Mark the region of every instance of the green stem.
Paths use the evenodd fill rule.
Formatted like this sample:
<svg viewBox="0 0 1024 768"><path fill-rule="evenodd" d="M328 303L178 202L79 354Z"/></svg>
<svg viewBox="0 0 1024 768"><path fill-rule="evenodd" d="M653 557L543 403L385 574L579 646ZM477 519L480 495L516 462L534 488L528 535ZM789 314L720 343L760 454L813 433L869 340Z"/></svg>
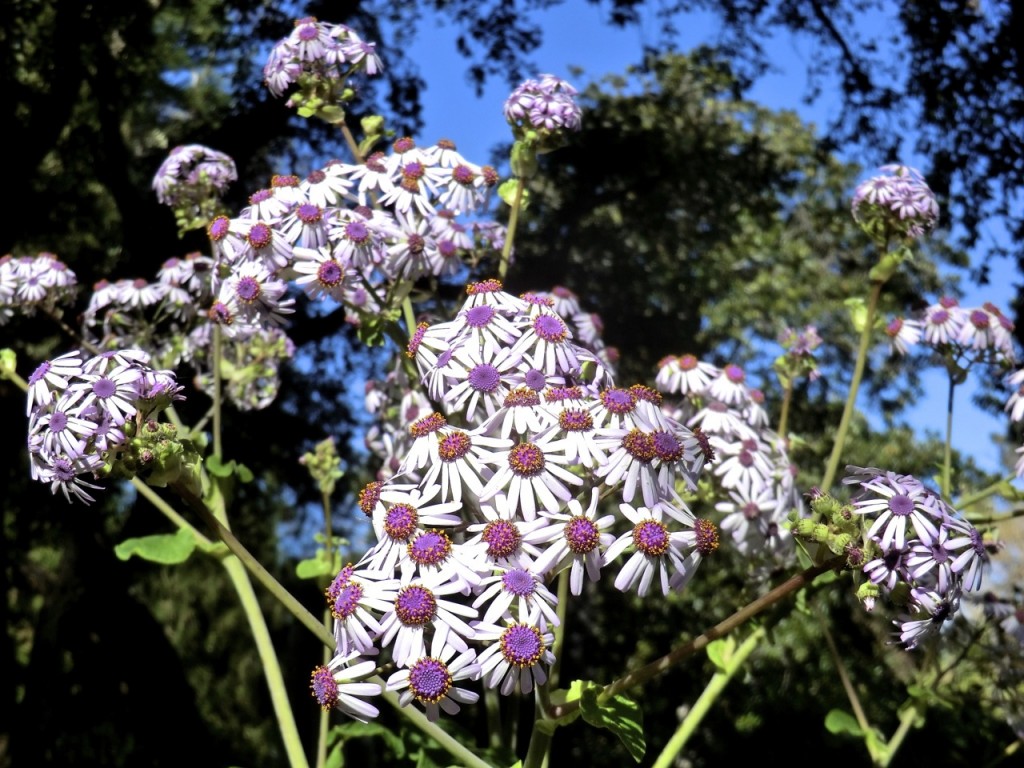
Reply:
<svg viewBox="0 0 1024 768"><path fill-rule="evenodd" d="M943 465L941 477L941 494L943 499L950 500L951 478L951 458L952 450L951 445L953 421L953 412L955 385L953 374L950 372L946 419L946 437L944 447Z"/></svg>
<svg viewBox="0 0 1024 768"><path fill-rule="evenodd" d="M185 529L191 531L201 549L208 550L213 547L212 542L176 511L148 485L136 477L130 481L139 494L145 498L176 526L180 529Z"/></svg>
<svg viewBox="0 0 1024 768"><path fill-rule="evenodd" d="M697 637L675 649L665 656L607 685L599 696L599 701L605 702L615 695L636 686L641 685L660 674L680 661L704 649L713 641L727 634L784 598L808 585L818 576L828 571L842 567L845 562L845 556L838 556L819 565L811 567L792 577ZM553 719L562 719L574 713L579 707L578 700L551 707L548 714Z"/></svg>
<svg viewBox="0 0 1024 768"><path fill-rule="evenodd" d="M308 766L292 711L284 679L265 619L246 571L238 559L229 557L221 561L234 586L246 615L253 635L271 697L272 703L284 743L289 763L294 768L304 768Z"/></svg>
<svg viewBox="0 0 1024 768"><path fill-rule="evenodd" d="M335 645L335 639L332 633L268 572L256 558L244 547L227 527L210 511L205 502L187 489L180 486L174 486L174 489L217 535L259 583L268 589L277 600L324 644L333 649Z"/></svg>
<svg viewBox="0 0 1024 768"><path fill-rule="evenodd" d="M506 277L510 260L512 245L514 240L523 193L525 186L525 180L520 177L517 181L516 191L511 208L508 226L507 227L505 240L500 259L499 270L499 280L504 281Z"/></svg>
<svg viewBox="0 0 1024 768"><path fill-rule="evenodd" d="M522 768L541 768L546 760L552 739L553 733L549 728L538 728L535 722L528 749L527 754L522 763Z"/></svg>
<svg viewBox="0 0 1024 768"><path fill-rule="evenodd" d="M443 748L459 761L457 765L467 768L494 768L489 763L479 757L436 724L429 721L425 714L411 704L403 707L400 703L398 694L384 690L384 699L390 704L404 717L439 744ZM369 681L385 685L383 680L378 676L369 678Z"/></svg>
<svg viewBox="0 0 1024 768"><path fill-rule="evenodd" d="M777 432L780 438L788 443L786 431L788 427L788 419L793 391L792 385L788 385L784 390L780 416Z"/></svg>
<svg viewBox="0 0 1024 768"><path fill-rule="evenodd" d="M824 636L839 677L865 741L865 745L873 764L877 764L880 758L872 729L841 657L827 623L819 614L819 623L822 628Z"/></svg>
<svg viewBox="0 0 1024 768"><path fill-rule="evenodd" d="M845 440L853 413L860 383L862 379L873 330L874 318L883 283L877 281L872 283L864 326L862 330L853 377L839 427L821 486L822 491L828 492L835 478Z"/></svg>
<svg viewBox="0 0 1024 768"><path fill-rule="evenodd" d="M960 511L964 510L983 500L1000 492L1003 485L1014 480L1016 475L1011 473L981 490L963 497L956 502L954 508Z"/></svg>
<svg viewBox="0 0 1024 768"><path fill-rule="evenodd" d="M654 763L652 768L669 768L674 764L676 756L690 738L734 675L741 667L766 634L764 627L757 627L726 661L726 668L717 670L701 695L687 714Z"/></svg>
<svg viewBox="0 0 1024 768"><path fill-rule="evenodd" d="M212 347L211 354L214 385L213 398L213 455L220 460L222 456L222 387L221 368L222 338L220 326L216 322L213 326Z"/></svg>
<svg viewBox="0 0 1024 768"><path fill-rule="evenodd" d="M918 712L912 704L900 712L899 717L899 725L886 745L884 754L878 761L879 768L887 768L913 725L918 716Z"/></svg>

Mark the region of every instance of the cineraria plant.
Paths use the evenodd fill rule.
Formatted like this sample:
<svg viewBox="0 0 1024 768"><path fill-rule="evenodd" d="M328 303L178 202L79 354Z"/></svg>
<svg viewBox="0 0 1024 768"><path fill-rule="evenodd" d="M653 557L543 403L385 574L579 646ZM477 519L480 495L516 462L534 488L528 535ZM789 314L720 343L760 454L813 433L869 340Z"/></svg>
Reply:
<svg viewBox="0 0 1024 768"><path fill-rule="evenodd" d="M951 390L975 366L999 366L1011 391L1005 406L1012 423L1024 422L1024 383L1006 316L992 304L964 309L952 297L886 322L876 314L884 285L938 221L938 203L921 174L903 165L887 165L853 192L852 214L878 249L866 301L854 318L861 341L846 405L819 485L803 485L787 416L797 380L820 376L814 351L827 342L814 327L783 329L775 365L782 408L774 420L763 393L740 364L699 359L681 338L646 382L621 381L615 368L619 352L603 342L603 322L562 285L517 295L505 291L518 217L540 156L566 144L585 121L572 85L550 74L521 84L503 106L515 143L501 197L509 207L507 228L486 219L499 172L461 156L450 139L426 146L403 136L382 147L382 119L366 119L360 142L346 132L345 108L357 95L352 79L382 71L374 46L348 27L304 17L272 51L263 71L268 89L302 116L323 118L345 130L351 152L304 175L275 175L233 216L221 211L219 197L236 175L232 159L195 144L173 149L152 185L183 228L205 228L211 249L167 261L153 278L105 280L94 285L71 350L38 364L25 381L5 352L2 374L27 390L27 446L32 476L72 503L91 503L110 481L128 480L179 529L177 534L127 542L127 552L163 562L183 562L195 548L219 557L243 599L261 655L289 762L308 764L284 690L306 683L325 714L367 722L379 717L384 699L465 766L493 766L513 745L483 753L434 724L487 697L529 697L536 715L521 765L542 766L558 728L577 718L614 731L638 761L645 749L634 690L666 669L706 649L725 683L769 633L754 618L827 573L887 623L888 643L910 654L943 642L964 622L997 628L1002 642L1021 635L1019 621L988 597L984 616L975 615L996 543L990 525L972 523L971 506L990 493L1014 494L1008 483L955 501L948 450L936 486L893 467L840 467L865 360L878 343L903 356L923 346L950 371ZM254 472L228 460L219 418L223 407L258 411L274 400L294 352L288 329L302 303L325 303L341 311L367 344L387 345L395 357L367 388L366 407L374 420L364 434L376 475L357 495L373 541L344 559L329 518L341 470L333 440L300 457L324 498L324 545L299 567L302 575L323 580L324 606L304 606L273 580L229 530L230 483L251 481ZM596 589L616 590L652 602L684 593L725 547L741 556L762 595L654 662L608 682L559 679L565 624ZM0 321L41 310L58 318L78 290L74 274L51 253L0 259ZM330 652L306 682L283 680L252 593L250 575L268 589ZM902 743L904 726L887 739L865 720L851 685L851 703L872 762L885 765ZM212 420L190 428L181 423L173 404L187 396L212 400ZM693 709L658 761L669 764L707 708ZM460 303L450 308L424 288L460 279L465 286ZM153 488L166 488L202 521L215 543ZM1004 701L1002 716L1020 723L1024 709ZM771 589L767 584L785 570L796 574ZM177 383L189 369L196 392ZM741 646L722 637L746 630ZM1024 477L1024 445L1014 473ZM309 611L326 608L326 626Z"/></svg>

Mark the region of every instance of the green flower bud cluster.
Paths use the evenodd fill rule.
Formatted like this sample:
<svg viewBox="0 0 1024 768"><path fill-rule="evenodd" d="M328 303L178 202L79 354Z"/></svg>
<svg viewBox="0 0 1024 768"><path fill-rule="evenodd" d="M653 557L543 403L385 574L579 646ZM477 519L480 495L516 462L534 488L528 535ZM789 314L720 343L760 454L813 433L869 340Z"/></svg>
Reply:
<svg viewBox="0 0 1024 768"><path fill-rule="evenodd" d="M344 472L341 468L341 459L337 452L336 445L332 436L316 444L313 451L305 453L299 460L302 465L306 466L311 476L316 483L324 497L330 497L334 492L337 480L344 476Z"/></svg>
<svg viewBox="0 0 1024 768"><path fill-rule="evenodd" d="M821 545L833 555L841 555L846 557L846 567L853 570L860 570L866 562L873 558L877 545L863 537L862 517L854 514L852 506L841 503L829 494L817 492L809 503L813 514L810 518L799 518L793 515L790 527L794 536L807 542Z"/></svg>
<svg viewBox="0 0 1024 768"><path fill-rule="evenodd" d="M198 493L200 489L201 455L191 440L179 438L174 424L148 420L140 424L130 420L124 426L126 440L109 453L103 474L116 478L129 478L138 477L151 486L164 487L172 483L184 483Z"/></svg>

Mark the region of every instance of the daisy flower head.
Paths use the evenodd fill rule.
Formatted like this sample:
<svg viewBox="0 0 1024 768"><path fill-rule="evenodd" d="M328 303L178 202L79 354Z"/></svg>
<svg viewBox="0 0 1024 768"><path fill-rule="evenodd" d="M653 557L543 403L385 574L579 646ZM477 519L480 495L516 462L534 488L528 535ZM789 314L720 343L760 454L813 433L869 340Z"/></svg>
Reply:
<svg viewBox="0 0 1024 768"><path fill-rule="evenodd" d="M312 694L324 711L337 709L362 723L378 717L379 709L363 700L367 697L382 694L381 684L364 681L375 673L376 662L364 659L357 653L335 655L327 665L319 666L312 671L310 686Z"/></svg>
<svg viewBox="0 0 1024 768"><path fill-rule="evenodd" d="M1006 382L1007 386L1014 390L1007 400L1003 409L1009 413L1011 421L1016 422L1024 420L1024 368L1022 368L1007 377Z"/></svg>
<svg viewBox="0 0 1024 768"><path fill-rule="evenodd" d="M344 656L354 652L364 655L374 655L378 652L373 642L383 631L377 619L393 606L399 586L398 580L389 577L388 573L356 568L350 564L339 572L325 591L327 606L334 620L334 631L337 653Z"/></svg>
<svg viewBox="0 0 1024 768"><path fill-rule="evenodd" d="M924 342L935 347L940 347L956 343L966 322L965 312L954 297L943 297L935 304L931 305L925 309L922 324L922 334Z"/></svg>
<svg viewBox="0 0 1024 768"><path fill-rule="evenodd" d="M572 341L572 333L562 318L553 312L545 310L532 319L522 328L522 335L515 345L513 351L524 356L533 367L543 371L549 375L578 375L581 365L578 353L580 349Z"/></svg>
<svg viewBox="0 0 1024 768"><path fill-rule="evenodd" d="M442 710L451 716L459 712L462 704L472 704L479 700L479 694L454 684L462 680L477 680L480 675L480 666L476 660L476 651L471 649L463 651L456 656L456 651L449 647L439 654L421 657L412 662L407 669L401 669L388 678L386 686L388 691L399 693L400 706L407 706L415 701L423 707L429 721L436 722Z"/></svg>
<svg viewBox="0 0 1024 768"><path fill-rule="evenodd" d="M884 552L892 548L903 550L907 547L908 521L917 539L930 546L938 537L938 527L949 514L945 504L919 481L911 476L886 472L860 482L861 490L854 498L854 512L872 518L867 536L875 540Z"/></svg>
<svg viewBox="0 0 1024 768"><path fill-rule="evenodd" d="M558 626L557 605L558 599L544 584L541 577L534 568L516 566L497 569L495 573L483 580L478 588L479 594L473 602L473 607L479 609L484 605L488 605L481 620L483 624L493 624L500 621L521 621L535 626L545 624L551 626ZM475 630L480 626L474 625Z"/></svg>
<svg viewBox="0 0 1024 768"><path fill-rule="evenodd" d="M28 392L26 410L26 415L30 415L35 407L45 407L68 388L71 382L82 374L83 368L80 350L73 350L40 364L28 378Z"/></svg>
<svg viewBox="0 0 1024 768"><path fill-rule="evenodd" d="M535 437L530 441L522 441L510 446L505 450L494 454L488 462L497 468L478 496L483 503L500 492L505 493L511 506L527 521L534 520L539 509L555 510L572 498L571 486L580 486L585 481L563 466L567 463L560 441L556 440L553 432L549 431Z"/></svg>
<svg viewBox="0 0 1024 768"><path fill-rule="evenodd" d="M890 340L890 349L892 353L904 356L908 353L910 347L920 341L923 329L921 323L917 320L900 317L894 317L885 327L885 332Z"/></svg>
<svg viewBox="0 0 1024 768"><path fill-rule="evenodd" d="M344 262L337 259L329 247L321 246L314 248L296 246L294 253L295 260L291 268L300 276L295 279L296 285L302 288L311 300L322 300L330 298L339 303L344 301L347 289L358 273Z"/></svg>
<svg viewBox="0 0 1024 768"><path fill-rule="evenodd" d="M629 548L633 550L615 579L615 586L622 591L636 590L639 597L645 596L656 579L664 595L685 585L692 576L703 557L718 549L718 530L709 520L695 520L692 528L682 531L671 531L663 519L662 509L658 506L651 508L637 507L624 503L619 506L622 514L633 526L621 535L608 547L605 556L607 562L614 561Z"/></svg>
<svg viewBox="0 0 1024 768"><path fill-rule="evenodd" d="M463 485L479 498L483 495L483 479L486 475L487 466L500 460L512 446L512 440L485 436L478 429L471 432L455 429L437 433L439 461L431 464L426 471L424 482L433 483L440 480L443 498L461 502Z"/></svg>
<svg viewBox="0 0 1024 768"><path fill-rule="evenodd" d="M528 694L547 681L547 671L556 660L551 648L555 638L544 626L529 622L516 622L503 626L477 626L477 639L488 644L476 660L480 666L481 679L487 688L498 689L503 696L516 692Z"/></svg>
<svg viewBox="0 0 1024 768"><path fill-rule="evenodd" d="M680 356L669 356L662 359L659 363L655 381L656 388L662 392L685 396L703 394L710 382L720 375L720 369L713 365L699 360L693 354L685 354Z"/></svg>
<svg viewBox="0 0 1024 768"><path fill-rule="evenodd" d="M609 530L615 521L614 513L597 517L600 498L600 488L592 488L589 506L584 510L579 499L570 500L565 511L541 511L541 515L550 520L551 525L527 534L526 541L544 549L532 567L539 573L556 574L570 567L570 590L573 595L581 594L585 575L593 583L599 579L601 569L605 563L604 552L616 538Z"/></svg>
<svg viewBox="0 0 1024 768"><path fill-rule="evenodd" d="M526 541L526 537L548 525L547 519L539 517L532 521L524 520L509 503L505 495L500 493L488 502L480 504L479 511L482 521L469 525L466 532L469 536L461 546L476 562L479 572L487 572L496 569L531 564L540 554L538 547Z"/></svg>
<svg viewBox="0 0 1024 768"><path fill-rule="evenodd" d="M461 596L466 593L460 584L435 578L430 580L410 582L400 587L390 609L380 620L381 630L379 641L381 648L390 647L393 661L399 666L405 666L428 652L435 657L449 646L460 652L468 649L467 639L474 638L474 631L469 623L479 618L479 612L459 599L449 599L457 593Z"/></svg>

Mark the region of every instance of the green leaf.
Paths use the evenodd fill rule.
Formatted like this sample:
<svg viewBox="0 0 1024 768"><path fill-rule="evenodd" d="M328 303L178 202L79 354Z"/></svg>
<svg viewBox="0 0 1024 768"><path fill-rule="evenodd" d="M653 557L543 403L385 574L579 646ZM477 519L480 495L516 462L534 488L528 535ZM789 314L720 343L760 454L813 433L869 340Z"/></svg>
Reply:
<svg viewBox="0 0 1024 768"><path fill-rule="evenodd" d="M707 646L706 651L709 658L716 667L723 671L727 671L729 662L735 650L735 640L730 636L713 641Z"/></svg>
<svg viewBox="0 0 1024 768"><path fill-rule="evenodd" d="M188 559L196 546L196 541L194 535L186 529L182 529L174 534L160 534L128 539L115 546L115 555L124 562L134 555L146 560L163 564L179 564Z"/></svg>
<svg viewBox="0 0 1024 768"><path fill-rule="evenodd" d="M331 732L332 736L337 736L345 740L369 737L379 737L383 739L387 747L396 758L401 759L406 756L406 750L405 743L397 732L379 723L371 722L364 723L355 721L332 727Z"/></svg>
<svg viewBox="0 0 1024 768"><path fill-rule="evenodd" d="M233 474L235 465L234 460L226 464L218 457L214 455L209 455L205 461L205 467L210 474L217 477L226 478Z"/></svg>
<svg viewBox="0 0 1024 768"><path fill-rule="evenodd" d="M845 733L850 735L859 737L864 735L863 730L852 715L842 710L834 709L827 714L825 721L825 727L830 733L837 734L841 734Z"/></svg>
<svg viewBox="0 0 1024 768"><path fill-rule="evenodd" d="M296 575L301 579L311 579L331 575L332 568L330 563L322 557L318 556L300 561L296 566Z"/></svg>
<svg viewBox="0 0 1024 768"><path fill-rule="evenodd" d="M250 469L241 463L237 463L235 469L235 473L241 483L249 483L254 479L254 475Z"/></svg>
<svg viewBox="0 0 1024 768"><path fill-rule="evenodd" d="M622 694L615 695L605 702L599 702L601 686L590 681L584 681L583 686L580 711L584 720L592 725L610 730L617 735L634 759L638 762L642 759L646 748L644 739L641 710L637 702Z"/></svg>

